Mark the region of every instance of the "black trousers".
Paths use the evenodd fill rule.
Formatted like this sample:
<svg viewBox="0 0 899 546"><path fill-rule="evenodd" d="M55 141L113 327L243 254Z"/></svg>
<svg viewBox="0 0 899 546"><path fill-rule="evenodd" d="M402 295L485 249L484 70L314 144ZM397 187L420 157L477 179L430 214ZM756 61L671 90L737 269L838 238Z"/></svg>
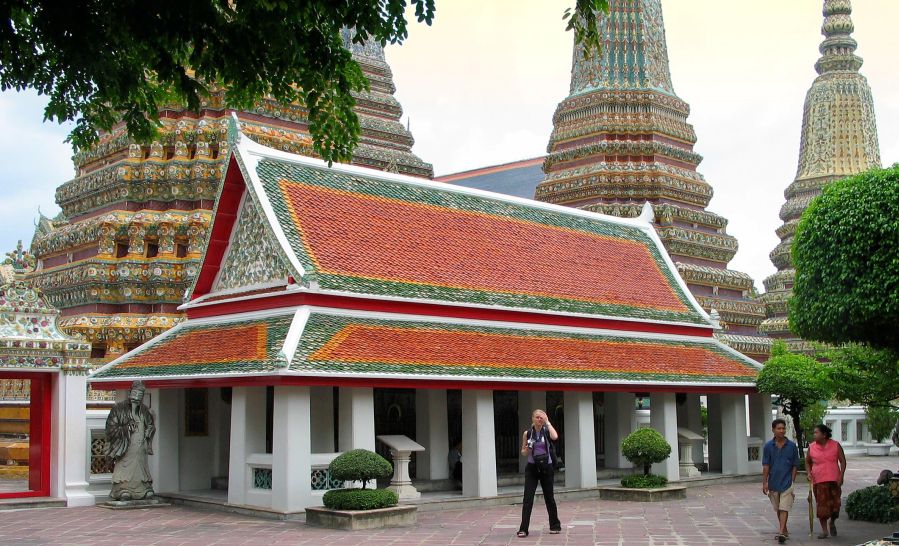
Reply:
<svg viewBox="0 0 899 546"><path fill-rule="evenodd" d="M519 531L529 531L529 525L537 483L540 482L549 518L550 530L561 530L561 523L559 519L553 492L553 468L549 465L537 465L533 463L528 463L525 468L525 486L522 510L522 518Z"/></svg>

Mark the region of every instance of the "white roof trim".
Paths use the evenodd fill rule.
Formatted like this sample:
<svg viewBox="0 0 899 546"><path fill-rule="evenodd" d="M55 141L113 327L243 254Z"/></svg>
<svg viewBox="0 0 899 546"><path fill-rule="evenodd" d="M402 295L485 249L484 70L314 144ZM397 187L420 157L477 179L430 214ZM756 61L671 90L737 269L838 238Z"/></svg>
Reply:
<svg viewBox="0 0 899 546"><path fill-rule="evenodd" d="M254 294L246 296L238 296L239 294L250 291L263 290L271 288L285 287L289 286L286 278L271 281L211 292L187 303L181 305L176 309L185 310L203 304L206 300L214 298L223 297L234 294L236 298L230 298L226 301L237 301L247 299L252 299L258 297L264 297L281 294L281 292L277 292L258 294ZM216 301L208 304L220 303Z"/></svg>
<svg viewBox="0 0 899 546"><path fill-rule="evenodd" d="M309 306L303 306L298 309L285 338L282 350L286 359L288 369L293 360L306 325L311 313Z"/></svg>
<svg viewBox="0 0 899 546"><path fill-rule="evenodd" d="M221 258L220 265L211 285L211 291L214 291L218 284L223 271L223 265L227 263L227 260L232 251L235 237L239 229L239 223L245 208L248 195L248 192L244 192L236 212L234 223L232 226L227 247Z"/></svg>

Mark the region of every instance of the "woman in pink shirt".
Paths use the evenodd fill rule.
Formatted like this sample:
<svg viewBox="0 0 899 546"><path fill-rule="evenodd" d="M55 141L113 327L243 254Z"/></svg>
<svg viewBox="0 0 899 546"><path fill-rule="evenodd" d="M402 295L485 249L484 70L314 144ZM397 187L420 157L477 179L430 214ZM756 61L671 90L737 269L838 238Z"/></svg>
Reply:
<svg viewBox="0 0 899 546"><path fill-rule="evenodd" d="M842 447L839 442L832 440L832 430L825 425L821 424L815 427L813 434L814 441L810 444L806 464L809 477L812 482L817 503L816 511L823 532L817 538L822 539L837 535L835 521L838 517L841 505L841 487L843 483L846 469L846 460Z"/></svg>

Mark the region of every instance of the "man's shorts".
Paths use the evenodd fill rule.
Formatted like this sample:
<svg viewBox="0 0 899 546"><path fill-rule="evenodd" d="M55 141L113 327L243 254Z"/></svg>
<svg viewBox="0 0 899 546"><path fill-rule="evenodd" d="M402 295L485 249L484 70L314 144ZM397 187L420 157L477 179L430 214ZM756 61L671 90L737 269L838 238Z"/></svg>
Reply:
<svg viewBox="0 0 899 546"><path fill-rule="evenodd" d="M783 492L768 491L769 498L774 509L778 511L790 511L793 505L795 498L795 496L792 485L790 488Z"/></svg>

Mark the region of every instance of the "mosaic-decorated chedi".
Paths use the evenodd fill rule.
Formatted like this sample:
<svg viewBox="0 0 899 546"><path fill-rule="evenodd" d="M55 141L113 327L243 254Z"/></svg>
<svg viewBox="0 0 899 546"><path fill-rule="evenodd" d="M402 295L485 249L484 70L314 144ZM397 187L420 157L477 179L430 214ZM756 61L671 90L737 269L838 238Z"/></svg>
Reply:
<svg viewBox="0 0 899 546"><path fill-rule="evenodd" d="M858 44L852 37L851 2L847 0L826 0L824 4L822 33L825 37L820 46L821 56L815 66L818 76L807 93L804 108L798 167L795 180L784 192L786 200L779 214L783 224L776 231L781 241L769 255L778 272L764 280L766 292L762 299L766 304L768 317L762 324L762 331L774 337L785 338L793 351L809 351L813 349L789 332L787 304L796 274L791 259L792 242L801 215L813 198L820 194L824 186L833 181L881 166L872 94L866 78L858 72L863 60L854 53Z"/></svg>
<svg viewBox="0 0 899 546"><path fill-rule="evenodd" d="M30 279L64 315L59 324L68 331L80 333L93 344L93 357L114 357L169 329L183 319L177 308L196 275L207 242L212 211L228 158L227 127L230 111L220 91L207 98L199 114L178 110L164 111L158 140L145 147L132 142L120 127L105 135L97 146L74 156L76 177L58 188L55 197L63 212L58 219L41 218L31 247L39 266ZM351 44L351 32L345 31L344 40L370 81L370 92L355 94L362 132L352 163L430 179L433 167L412 154L413 137L400 122L402 108L394 96L392 74L379 44ZM263 100L250 111L241 112L241 131L260 143L293 153L312 155L305 108Z"/></svg>
<svg viewBox="0 0 899 546"><path fill-rule="evenodd" d="M555 109L553 129L543 167L546 176L536 190L535 199L623 217L638 217L644 201L653 204L656 230L691 291L706 311L717 310L724 330L717 334L725 343L758 360L765 360L770 349L770 340L758 334L758 326L765 317L764 306L754 298L753 281L747 274L727 269L738 248L736 238L726 233L727 219L705 209L714 192L696 169L702 158L692 150L696 140L694 129L687 121L690 106L675 94L671 80L660 0L611 0L609 15L601 15L602 52L587 59L580 45L574 47L570 95Z"/></svg>

